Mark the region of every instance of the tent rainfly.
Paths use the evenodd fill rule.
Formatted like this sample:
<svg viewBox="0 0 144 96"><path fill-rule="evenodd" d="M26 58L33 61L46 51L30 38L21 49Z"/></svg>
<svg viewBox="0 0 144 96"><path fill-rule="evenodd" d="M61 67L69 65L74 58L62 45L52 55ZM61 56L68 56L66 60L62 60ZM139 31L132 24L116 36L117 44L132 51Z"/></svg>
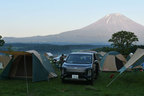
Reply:
<svg viewBox="0 0 144 96"><path fill-rule="evenodd" d="M122 56L119 52L113 51L108 52L107 54L105 54L100 63L101 69L101 71L118 71L119 69L123 67L123 66L126 62L126 60L123 56L123 54Z"/></svg>
<svg viewBox="0 0 144 96"><path fill-rule="evenodd" d="M49 78L50 73L48 69L47 67L46 69L46 65L43 62L41 58L39 53L36 51L33 50L24 52L20 51L14 51L10 52L6 51L0 51L0 52L5 53L12 55L12 58L6 67L3 71L1 75L1 79L12 78L31 78L33 82L37 81L48 80Z"/></svg>

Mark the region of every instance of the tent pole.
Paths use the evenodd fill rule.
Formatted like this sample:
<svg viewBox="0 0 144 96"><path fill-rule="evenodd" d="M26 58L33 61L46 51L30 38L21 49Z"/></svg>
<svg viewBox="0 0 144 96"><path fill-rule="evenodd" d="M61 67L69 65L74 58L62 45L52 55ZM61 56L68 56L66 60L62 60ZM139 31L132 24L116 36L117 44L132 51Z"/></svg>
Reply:
<svg viewBox="0 0 144 96"><path fill-rule="evenodd" d="M109 83L108 83L106 87L108 87L119 77L120 73Z"/></svg>
<svg viewBox="0 0 144 96"><path fill-rule="evenodd" d="M26 59L24 54L24 65L26 78L26 84L27 92L27 96L28 96L29 91L28 84L27 74L26 63Z"/></svg>

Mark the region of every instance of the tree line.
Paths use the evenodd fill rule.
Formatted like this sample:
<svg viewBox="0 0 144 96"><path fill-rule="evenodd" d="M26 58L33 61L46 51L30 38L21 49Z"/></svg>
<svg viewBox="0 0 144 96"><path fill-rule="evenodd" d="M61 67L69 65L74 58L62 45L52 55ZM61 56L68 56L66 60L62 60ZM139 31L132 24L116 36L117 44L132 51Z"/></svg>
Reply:
<svg viewBox="0 0 144 96"><path fill-rule="evenodd" d="M93 50L98 51L103 51L107 52L112 51L117 51L124 55L127 55L132 52L134 53L137 48L144 48L144 46L142 45L135 45L135 43L139 41L137 37L133 32L124 31L121 31L117 32L111 35L113 36L107 41L111 43L111 46L109 47L105 47L93 49ZM6 43L5 42L0 34L0 46L2 46ZM9 49L13 48L12 47L11 45Z"/></svg>

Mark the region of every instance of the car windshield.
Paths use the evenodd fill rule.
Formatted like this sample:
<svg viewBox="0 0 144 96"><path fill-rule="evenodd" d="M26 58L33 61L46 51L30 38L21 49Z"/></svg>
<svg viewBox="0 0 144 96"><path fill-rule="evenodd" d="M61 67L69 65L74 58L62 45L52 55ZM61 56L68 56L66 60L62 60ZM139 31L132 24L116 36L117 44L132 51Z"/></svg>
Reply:
<svg viewBox="0 0 144 96"><path fill-rule="evenodd" d="M92 55L88 54L70 54L67 59L66 62L66 63L77 64L88 64L92 63Z"/></svg>

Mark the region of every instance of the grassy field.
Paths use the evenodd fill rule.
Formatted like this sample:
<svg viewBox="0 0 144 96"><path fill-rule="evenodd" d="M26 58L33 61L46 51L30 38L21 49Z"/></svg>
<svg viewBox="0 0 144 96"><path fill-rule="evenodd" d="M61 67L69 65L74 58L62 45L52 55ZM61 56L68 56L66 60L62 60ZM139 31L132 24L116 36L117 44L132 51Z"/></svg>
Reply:
<svg viewBox="0 0 144 96"><path fill-rule="evenodd" d="M143 88L144 82L144 72L131 72L123 73L116 81L111 84L111 86L107 87L106 86L112 79L111 80L110 75L113 73L109 73L101 72L99 77L98 79L94 81L94 85L87 85L86 82L68 82L64 84L62 83L59 77L54 79L48 80L50 81L34 82L28 81L28 87L29 91L27 95L26 85L26 81L24 80L0 80L0 96L143 96L144 94L144 86ZM117 73L114 73L115 75L116 77Z"/></svg>

